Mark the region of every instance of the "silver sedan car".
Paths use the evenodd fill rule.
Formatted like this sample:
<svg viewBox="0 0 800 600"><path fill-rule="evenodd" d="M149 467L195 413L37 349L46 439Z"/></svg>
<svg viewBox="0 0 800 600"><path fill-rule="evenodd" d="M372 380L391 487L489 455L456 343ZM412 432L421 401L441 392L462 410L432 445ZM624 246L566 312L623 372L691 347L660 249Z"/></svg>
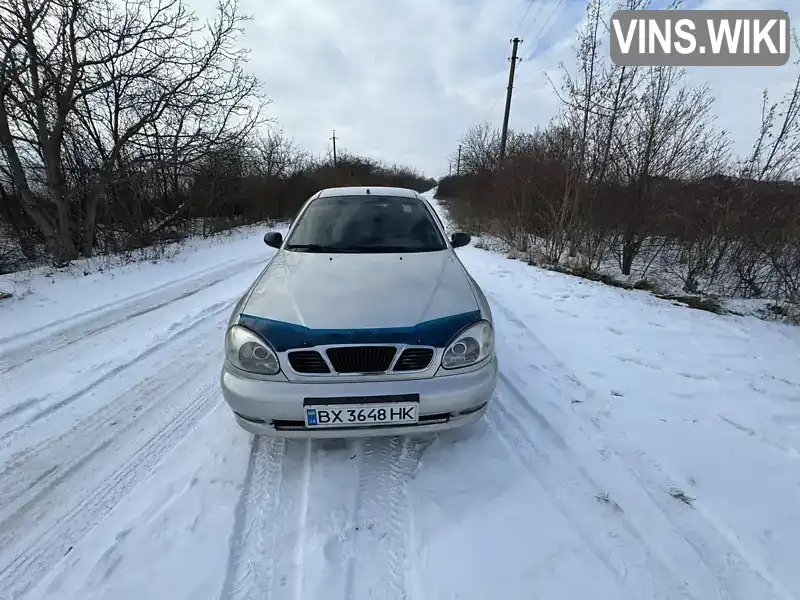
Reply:
<svg viewBox="0 0 800 600"><path fill-rule="evenodd" d="M453 250L471 242L468 234L454 233L449 239L439 217L424 197L409 189L382 187L343 187L321 190L303 204L284 239L280 232L268 232L263 240L278 251L234 308L225 337L225 358L221 374L222 393L240 426L251 433L285 437L360 437L432 432L459 427L481 419L497 384L498 370L491 310L484 295Z"/></svg>

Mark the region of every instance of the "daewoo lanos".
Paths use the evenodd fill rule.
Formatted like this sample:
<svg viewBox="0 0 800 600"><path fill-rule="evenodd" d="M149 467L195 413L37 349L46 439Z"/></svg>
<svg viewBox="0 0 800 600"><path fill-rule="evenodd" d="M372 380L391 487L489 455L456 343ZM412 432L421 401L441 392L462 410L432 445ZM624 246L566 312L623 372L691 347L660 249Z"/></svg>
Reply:
<svg viewBox="0 0 800 600"><path fill-rule="evenodd" d="M267 232L263 241L278 251L234 308L225 337L225 359L221 374L222 393L240 426L251 433L285 437L360 437L441 431L473 423L483 417L497 382L498 370L491 311L484 295L453 250L471 242L468 234L454 233L450 239L436 212L424 197L409 189L381 187L341 187L318 191L302 205L284 240L280 232Z"/></svg>

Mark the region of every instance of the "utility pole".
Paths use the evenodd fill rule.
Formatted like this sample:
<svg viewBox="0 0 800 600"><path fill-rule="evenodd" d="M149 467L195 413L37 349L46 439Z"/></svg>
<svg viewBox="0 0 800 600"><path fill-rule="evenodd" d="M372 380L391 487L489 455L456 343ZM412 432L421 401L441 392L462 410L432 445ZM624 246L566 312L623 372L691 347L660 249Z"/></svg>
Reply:
<svg viewBox="0 0 800 600"><path fill-rule="evenodd" d="M449 163L449 168L448 175L452 175L452 160L450 160Z"/></svg>
<svg viewBox="0 0 800 600"><path fill-rule="evenodd" d="M500 158L501 162L505 158L505 154L507 138L511 101L516 63L518 59L517 54L518 45L523 41L516 37L511 40L513 45L509 75L505 108L501 139Z"/></svg>
<svg viewBox="0 0 800 600"><path fill-rule="evenodd" d="M460 175L460 170L461 154L462 146L463 145L459 144L458 149L457 168L457 172L456 170L457 175Z"/></svg>
<svg viewBox="0 0 800 600"><path fill-rule="evenodd" d="M333 130L333 135L331 139L333 143L333 157L334 167L338 166L337 165L337 161L336 142L336 137L335 130Z"/></svg>

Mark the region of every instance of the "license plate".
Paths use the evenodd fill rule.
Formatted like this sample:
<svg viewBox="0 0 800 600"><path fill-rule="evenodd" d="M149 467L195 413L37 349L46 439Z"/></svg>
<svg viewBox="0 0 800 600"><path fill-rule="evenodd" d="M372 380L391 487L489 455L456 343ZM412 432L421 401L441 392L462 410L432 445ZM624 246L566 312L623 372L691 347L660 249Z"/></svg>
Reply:
<svg viewBox="0 0 800 600"><path fill-rule="evenodd" d="M304 407L306 427L313 428L369 426L391 425L396 424L403 425L414 424L418 422L418 402L397 402L381 403L372 402L359 404L306 404Z"/></svg>

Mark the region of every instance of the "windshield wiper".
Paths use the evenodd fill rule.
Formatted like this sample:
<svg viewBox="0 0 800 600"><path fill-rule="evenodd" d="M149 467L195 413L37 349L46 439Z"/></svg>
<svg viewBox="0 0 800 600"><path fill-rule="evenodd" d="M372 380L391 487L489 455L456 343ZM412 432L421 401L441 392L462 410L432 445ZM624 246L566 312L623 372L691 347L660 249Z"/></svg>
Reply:
<svg viewBox="0 0 800 600"><path fill-rule="evenodd" d="M417 247L395 246L362 245L340 246L333 246L311 243L313 244L288 244L284 247L288 250L293 250L324 253L402 253L431 252L439 250L435 248L425 247L421 248Z"/></svg>
<svg viewBox="0 0 800 600"><path fill-rule="evenodd" d="M340 249L344 252L373 253L405 253L428 252L436 251L434 249L427 247L388 246L371 246L366 245L362 246L347 246Z"/></svg>
<svg viewBox="0 0 800 600"><path fill-rule="evenodd" d="M365 253L385 251L383 247L367 246L331 246L311 243L313 244L288 244L286 247L287 250L293 250L324 253ZM390 250L396 252L401 250Z"/></svg>
<svg viewBox="0 0 800 600"><path fill-rule="evenodd" d="M320 244L288 244L285 248L288 250L301 250L313 252L327 252L332 253L336 252L340 252L343 250L339 247L322 245Z"/></svg>

